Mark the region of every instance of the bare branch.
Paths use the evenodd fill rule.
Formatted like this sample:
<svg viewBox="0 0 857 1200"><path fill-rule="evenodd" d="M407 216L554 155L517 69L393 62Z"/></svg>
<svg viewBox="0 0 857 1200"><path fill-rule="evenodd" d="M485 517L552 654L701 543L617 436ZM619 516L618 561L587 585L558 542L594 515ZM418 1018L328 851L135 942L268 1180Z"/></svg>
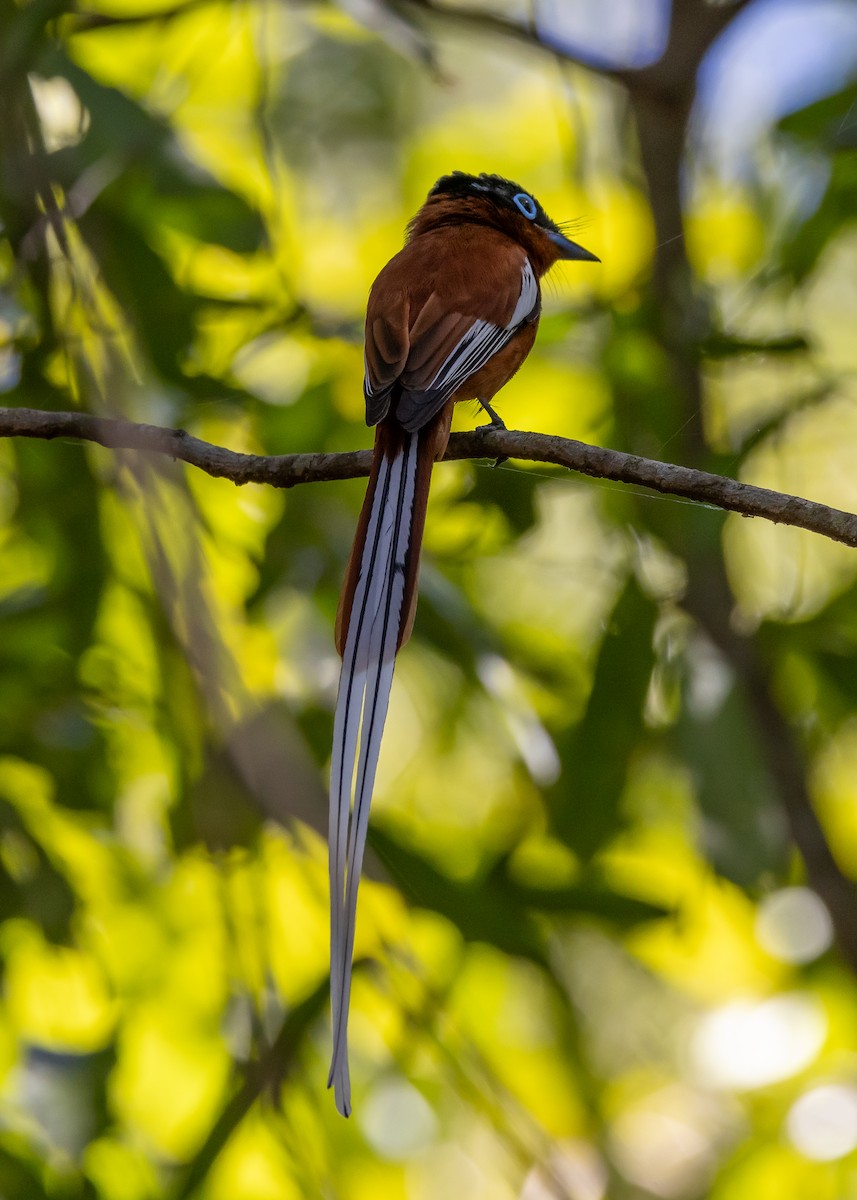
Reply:
<svg viewBox="0 0 857 1200"><path fill-rule="evenodd" d="M778 492L717 475L551 435L487 428L452 435L445 459L510 458L556 465L590 476L636 485L737 513L802 528L857 548L857 515L793 495ZM300 484L368 476L371 464L371 450L267 456L240 453L203 441L182 430L72 412L54 412L22 408L0 408L0 437L26 437L40 439L71 438L94 442L108 448L136 450L164 455L240 485L253 482L288 488Z"/></svg>
<svg viewBox="0 0 857 1200"><path fill-rule="evenodd" d="M495 34L521 42L551 55L561 62L580 67L622 84L633 92L662 96L681 87L685 82L680 73L684 70L691 88L699 61L715 38L750 1L742 0L717 5L685 0L674 0L668 43L659 59L646 66L626 66L612 65L582 47L574 47L552 36L546 28L514 20L483 7L444 3L437 0L396 0L396 7L412 9L452 25L467 26L479 32Z"/></svg>
<svg viewBox="0 0 857 1200"><path fill-rule="evenodd" d="M532 25L523 24L483 8L458 5L454 7L431 0L399 0L400 4L450 23L469 26L478 31L498 34L530 45L570 64L580 66L611 79L627 84L640 73L632 68L614 67L593 57L589 57L583 50L578 52L565 45L555 41Z"/></svg>

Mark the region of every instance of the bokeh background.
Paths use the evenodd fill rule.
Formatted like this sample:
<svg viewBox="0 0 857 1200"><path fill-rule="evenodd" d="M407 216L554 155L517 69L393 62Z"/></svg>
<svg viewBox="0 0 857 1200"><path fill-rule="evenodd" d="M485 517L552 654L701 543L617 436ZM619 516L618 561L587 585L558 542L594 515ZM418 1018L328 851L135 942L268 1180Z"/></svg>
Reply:
<svg viewBox="0 0 857 1200"><path fill-rule="evenodd" d="M843 1200L857 1191L857 556L807 533L525 464L447 463L435 471L415 635L400 657L382 758L360 911L351 1034L356 1114L344 1123L325 1088L329 1047L325 782L338 666L330 633L363 483L239 488L164 459L72 443L0 440L0 1196L11 1200L290 1200L294 1198L530 1200ZM857 509L857 5L850 0L575 0L305 0L80 0L0 2L0 388L4 405L84 410L179 427L235 449L274 453L363 447L361 322L367 289L435 179L452 169L499 172L519 181L604 262L554 272L536 351L499 400L508 425L608 444Z"/></svg>

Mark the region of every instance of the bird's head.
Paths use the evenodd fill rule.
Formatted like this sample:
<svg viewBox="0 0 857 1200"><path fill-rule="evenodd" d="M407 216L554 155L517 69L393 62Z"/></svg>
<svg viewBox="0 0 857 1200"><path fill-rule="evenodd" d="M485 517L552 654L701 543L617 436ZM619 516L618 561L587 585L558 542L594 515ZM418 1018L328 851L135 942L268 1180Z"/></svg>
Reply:
<svg viewBox="0 0 857 1200"><path fill-rule="evenodd" d="M498 229L524 246L537 274L542 275L558 260L601 261L597 257L567 237L562 230L548 215L535 197L518 184L497 175L487 174L474 175L456 171L439 179L430 191L426 201L410 225L411 237L435 228L465 224L484 224Z"/></svg>

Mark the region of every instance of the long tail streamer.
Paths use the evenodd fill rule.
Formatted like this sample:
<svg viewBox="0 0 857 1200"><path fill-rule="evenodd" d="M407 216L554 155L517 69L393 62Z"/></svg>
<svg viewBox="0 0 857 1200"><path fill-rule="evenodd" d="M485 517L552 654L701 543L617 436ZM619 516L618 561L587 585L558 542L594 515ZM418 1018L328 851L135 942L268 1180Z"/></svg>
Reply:
<svg viewBox="0 0 857 1200"><path fill-rule="evenodd" d="M346 1117L351 1112L347 1033L358 888L367 834L370 804L402 623L407 556L412 534L419 434L405 435L401 448L383 458L376 479L346 635L335 715L330 789L329 858L331 905L331 979L333 1050L328 1086L334 1086L337 1109Z"/></svg>

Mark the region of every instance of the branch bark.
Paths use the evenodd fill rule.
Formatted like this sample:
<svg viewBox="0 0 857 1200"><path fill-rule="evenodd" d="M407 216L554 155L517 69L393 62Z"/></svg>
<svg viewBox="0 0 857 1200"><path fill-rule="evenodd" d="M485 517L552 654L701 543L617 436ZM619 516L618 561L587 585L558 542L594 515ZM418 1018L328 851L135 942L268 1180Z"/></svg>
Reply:
<svg viewBox="0 0 857 1200"><path fill-rule="evenodd" d="M630 484L726 510L807 530L857 548L857 515L819 503L706 472L551 435L488 428L453 434L445 457L446 461L476 458L513 458L559 466L593 477ZM0 408L0 437L23 437L47 440L69 438L93 442L111 449L129 449L160 454L192 465L213 476L228 479L237 485L260 483L286 488L306 483L365 477L370 473L371 450L263 456L236 452L195 437L183 430L102 417L80 412L55 412L23 408Z"/></svg>

